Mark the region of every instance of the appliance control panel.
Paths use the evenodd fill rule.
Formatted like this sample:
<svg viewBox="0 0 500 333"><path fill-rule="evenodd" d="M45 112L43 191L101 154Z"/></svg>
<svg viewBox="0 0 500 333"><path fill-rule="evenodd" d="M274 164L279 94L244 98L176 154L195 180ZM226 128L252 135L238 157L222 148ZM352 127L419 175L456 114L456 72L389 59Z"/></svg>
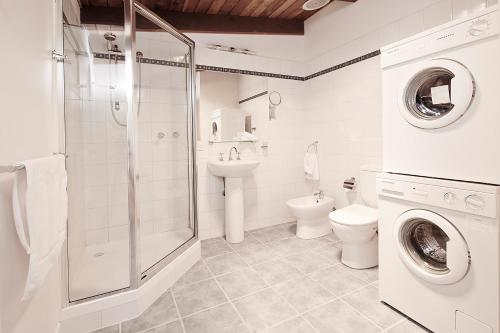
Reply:
<svg viewBox="0 0 500 333"><path fill-rule="evenodd" d="M387 197L439 207L464 212L469 214L495 218L497 213L498 196L494 193L467 190L460 188L453 188L442 186L389 179L377 178L377 190L379 196Z"/></svg>
<svg viewBox="0 0 500 333"><path fill-rule="evenodd" d="M435 28L387 47L383 48L381 58L382 67L388 67L406 61L435 53L461 45L469 43L495 35L499 33L498 15L497 10L489 10L472 18L467 18L455 21L442 25L441 29Z"/></svg>

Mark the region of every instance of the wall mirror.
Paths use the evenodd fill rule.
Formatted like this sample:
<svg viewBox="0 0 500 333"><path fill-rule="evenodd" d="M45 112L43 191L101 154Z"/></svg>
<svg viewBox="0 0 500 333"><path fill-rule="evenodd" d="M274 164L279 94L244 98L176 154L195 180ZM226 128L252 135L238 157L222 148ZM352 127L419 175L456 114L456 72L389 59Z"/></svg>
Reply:
<svg viewBox="0 0 500 333"><path fill-rule="evenodd" d="M199 113L198 132L203 140L211 143L228 142L255 142L262 138L265 132L268 108L268 78L259 76L207 71L199 71Z"/></svg>

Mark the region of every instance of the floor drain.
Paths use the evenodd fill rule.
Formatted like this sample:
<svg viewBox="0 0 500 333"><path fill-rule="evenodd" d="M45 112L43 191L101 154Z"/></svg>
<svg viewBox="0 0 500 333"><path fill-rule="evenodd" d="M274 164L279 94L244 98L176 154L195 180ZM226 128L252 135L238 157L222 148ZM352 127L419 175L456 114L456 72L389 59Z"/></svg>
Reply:
<svg viewBox="0 0 500 333"><path fill-rule="evenodd" d="M104 255L104 252L98 252L94 254L94 257L100 257Z"/></svg>

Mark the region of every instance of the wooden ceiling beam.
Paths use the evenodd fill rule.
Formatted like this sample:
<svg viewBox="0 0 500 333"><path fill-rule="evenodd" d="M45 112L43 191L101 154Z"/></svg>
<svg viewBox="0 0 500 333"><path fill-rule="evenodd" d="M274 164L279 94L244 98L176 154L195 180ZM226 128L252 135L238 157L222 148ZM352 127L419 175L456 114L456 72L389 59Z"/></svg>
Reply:
<svg viewBox="0 0 500 333"><path fill-rule="evenodd" d="M247 17L224 15L216 15L193 13L187 13L173 12L165 10L157 10L154 12L178 29L185 32L226 33L263 34L304 35L304 26L302 20L258 17ZM119 25L123 25L123 9L119 8L99 7L83 7L81 10L81 24ZM138 30L145 30L154 31L159 30L155 25L139 16L137 23Z"/></svg>

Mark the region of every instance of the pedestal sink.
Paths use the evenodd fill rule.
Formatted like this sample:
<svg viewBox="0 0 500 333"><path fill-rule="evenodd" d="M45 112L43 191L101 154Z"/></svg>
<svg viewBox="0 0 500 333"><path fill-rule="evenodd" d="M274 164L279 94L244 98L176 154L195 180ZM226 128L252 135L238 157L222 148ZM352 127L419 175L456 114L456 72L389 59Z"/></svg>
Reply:
<svg viewBox="0 0 500 333"><path fill-rule="evenodd" d="M225 185L225 222L226 240L231 243L241 243L244 239L244 209L243 186L243 177L251 173L260 163L254 160L235 160L233 161L212 161L208 162L208 169L214 176L224 177Z"/></svg>

